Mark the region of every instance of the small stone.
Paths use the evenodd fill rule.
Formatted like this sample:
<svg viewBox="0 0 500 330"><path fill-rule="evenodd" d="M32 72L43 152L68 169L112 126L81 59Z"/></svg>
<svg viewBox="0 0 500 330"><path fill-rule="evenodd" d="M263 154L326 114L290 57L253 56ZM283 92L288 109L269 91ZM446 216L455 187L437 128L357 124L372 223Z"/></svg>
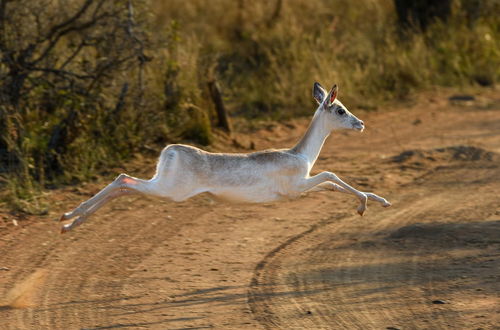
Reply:
<svg viewBox="0 0 500 330"><path fill-rule="evenodd" d="M312 311L308 310L306 313L309 315L312 315Z"/></svg>
<svg viewBox="0 0 500 330"><path fill-rule="evenodd" d="M215 268L211 268L210 271L217 271L220 269Z"/></svg>
<svg viewBox="0 0 500 330"><path fill-rule="evenodd" d="M442 300L433 300L432 303L435 304L446 304L446 302Z"/></svg>
<svg viewBox="0 0 500 330"><path fill-rule="evenodd" d="M388 330L399 330L401 329L396 327L390 326L385 328Z"/></svg>

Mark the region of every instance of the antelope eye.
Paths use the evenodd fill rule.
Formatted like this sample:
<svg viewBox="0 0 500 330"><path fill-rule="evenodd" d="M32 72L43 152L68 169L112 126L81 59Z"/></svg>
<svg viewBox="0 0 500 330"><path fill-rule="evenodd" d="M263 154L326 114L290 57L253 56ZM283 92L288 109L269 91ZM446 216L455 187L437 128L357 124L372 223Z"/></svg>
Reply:
<svg viewBox="0 0 500 330"><path fill-rule="evenodd" d="M340 108L337 110L337 113L340 115L344 115L346 113L344 109Z"/></svg>

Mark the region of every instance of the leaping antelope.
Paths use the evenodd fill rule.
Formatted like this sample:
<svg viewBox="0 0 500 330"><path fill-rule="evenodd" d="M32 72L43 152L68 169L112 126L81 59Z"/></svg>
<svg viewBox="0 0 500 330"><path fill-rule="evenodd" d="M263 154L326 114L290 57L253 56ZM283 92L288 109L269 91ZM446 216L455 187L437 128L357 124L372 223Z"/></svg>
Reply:
<svg viewBox="0 0 500 330"><path fill-rule="evenodd" d="M361 216L366 211L368 199L378 202L384 207L392 206L387 200L373 193L359 191L344 182L334 173L325 171L313 176L309 174L320 152L326 138L335 129L352 129L362 132L365 124L350 112L337 98L338 89L335 84L328 94L317 81L313 87L313 96L319 105L305 134L295 146L289 149L268 150L246 154L210 153L192 146L177 144L167 146L162 150L157 166L156 172L152 179L145 180L121 174L110 184L72 211L62 215L61 221L77 217L74 221L62 227L61 232L64 233L81 224L92 214L112 199L129 194L141 194L158 196L177 201L183 201L195 195L206 192L226 200L241 202L263 203L298 197L305 192L328 190L355 195L361 201L357 211Z"/></svg>

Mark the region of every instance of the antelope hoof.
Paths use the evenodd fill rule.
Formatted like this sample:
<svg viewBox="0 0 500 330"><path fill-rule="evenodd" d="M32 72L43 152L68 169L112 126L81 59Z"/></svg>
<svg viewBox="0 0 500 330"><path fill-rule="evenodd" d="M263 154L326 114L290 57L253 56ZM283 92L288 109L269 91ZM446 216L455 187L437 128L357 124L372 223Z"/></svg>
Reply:
<svg viewBox="0 0 500 330"><path fill-rule="evenodd" d="M390 207L392 205L389 201L385 200L384 201L382 205L384 208Z"/></svg>
<svg viewBox="0 0 500 330"><path fill-rule="evenodd" d="M364 213L366 209L367 208L363 205L362 205L358 207L357 212L360 216L363 216Z"/></svg>
<svg viewBox="0 0 500 330"><path fill-rule="evenodd" d="M72 217L71 214L73 212L68 212L64 213L62 216L61 214L61 218L59 218L60 223L61 222L67 220L68 220L74 217L74 214Z"/></svg>
<svg viewBox="0 0 500 330"><path fill-rule="evenodd" d="M71 225L69 224L67 225L65 225L61 227L60 235L61 234L63 234L69 231L70 231L71 227Z"/></svg>

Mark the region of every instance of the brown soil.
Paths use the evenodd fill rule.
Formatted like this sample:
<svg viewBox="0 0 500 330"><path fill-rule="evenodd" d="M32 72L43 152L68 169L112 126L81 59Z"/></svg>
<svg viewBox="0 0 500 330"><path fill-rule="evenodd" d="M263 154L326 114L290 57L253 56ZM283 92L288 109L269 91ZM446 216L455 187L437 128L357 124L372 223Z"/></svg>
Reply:
<svg viewBox="0 0 500 330"><path fill-rule="evenodd" d="M50 194L51 210L48 216L15 219L7 213L0 214L0 329L103 329L126 328L179 329L276 329L493 329L500 325L500 101L494 91L460 102L442 92L422 96L416 104L378 113L356 113L368 124L365 133L337 132L328 140L315 169L332 171L362 190L373 191L389 199L394 206L386 210L372 203L363 218L356 214L357 201L349 196L331 192L313 193L294 201L261 205L239 205L214 202L207 196L198 196L186 202L178 203L140 197L123 198L104 208L85 224L68 234L60 235L56 218L96 192L104 183L58 190ZM253 144L258 148L290 146L304 131L308 121L297 120L281 125L273 124L249 136L239 135L237 146ZM128 174L149 176L154 168L154 160L140 160L141 169ZM235 150L236 146L226 147L219 145L218 149Z"/></svg>

